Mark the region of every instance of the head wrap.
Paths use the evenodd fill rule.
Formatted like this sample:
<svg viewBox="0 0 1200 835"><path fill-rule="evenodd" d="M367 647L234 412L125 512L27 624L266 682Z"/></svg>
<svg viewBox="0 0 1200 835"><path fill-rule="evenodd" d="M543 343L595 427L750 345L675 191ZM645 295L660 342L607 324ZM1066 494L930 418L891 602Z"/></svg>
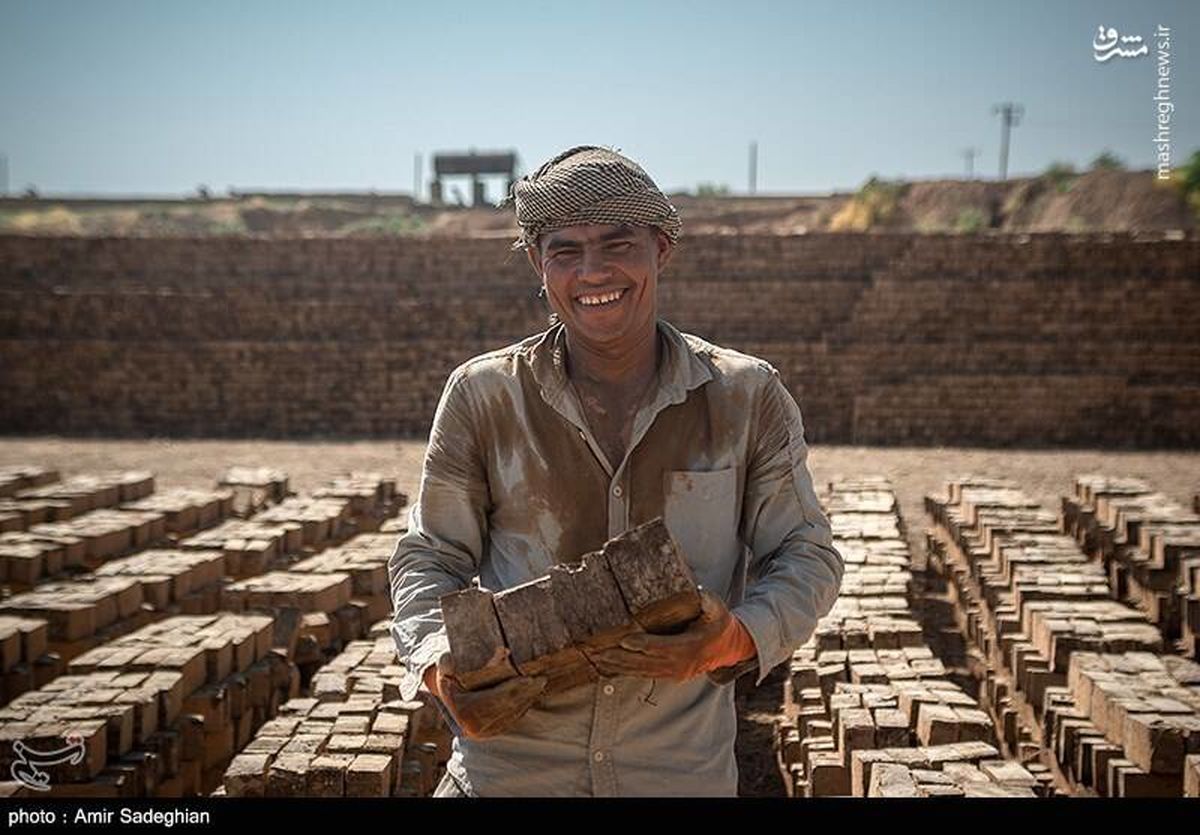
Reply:
<svg viewBox="0 0 1200 835"><path fill-rule="evenodd" d="M577 224L621 224L655 226L661 229L674 244L678 239L682 224L676 209L644 170L636 163L616 151L593 145L580 145L562 152L546 162L534 172L517 180L501 206L514 202L521 235L511 246L514 250L536 245L538 235Z"/></svg>

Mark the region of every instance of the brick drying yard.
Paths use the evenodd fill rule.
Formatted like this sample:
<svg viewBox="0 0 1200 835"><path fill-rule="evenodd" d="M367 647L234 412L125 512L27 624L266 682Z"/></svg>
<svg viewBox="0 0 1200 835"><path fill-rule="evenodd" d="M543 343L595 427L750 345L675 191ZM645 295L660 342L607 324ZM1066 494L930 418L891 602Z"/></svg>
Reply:
<svg viewBox="0 0 1200 835"><path fill-rule="evenodd" d="M80 534L97 551L31 578L17 556L4 557L10 596L0 606L5 632L21 637L5 657L3 739L42 737L15 721L34 692L54 693L75 705L80 688L95 687L112 700L123 673L138 686L116 699L140 706L121 723L110 713L85 740L89 757L62 775L55 793L133 796L147 794L413 795L429 793L449 752L445 727L427 705L401 702L380 579L404 505L379 498L392 489L415 500L424 444L419 441L92 440L54 437L0 438L0 468L38 464L65 479L89 473L153 473L153 490L138 506L161 494L167 523L163 534L117 544ZM1116 607L1118 624L1141 623L1140 644L1059 640L1059 650L1032 642L1018 672L989 637L1017 629L997 623L1012 589L984 592L956 562L979 557L959 516L927 514L925 496L945 500L947 484L973 473L1000 480L963 489L1000 491L998 502L1056 513L1080 473L1137 478L1185 511L1200 491L1200 453L816 446L809 463L848 566L841 599L811 641L756 690L739 680L739 761L742 795L914 795L1195 794L1200 736L1200 666L1129 672L1132 690L1174 682L1173 698L1143 708L1157 723L1113 722L1065 654L1111 666L1119 651L1146 667L1148 659L1195 657L1195 642L1164 640L1163 633L1186 632L1195 580L1181 610L1172 614L1110 599L1106 569L1125 578L1130 555L1116 546L1090 560L1078 545L1074 565L1090 578L1088 604ZM237 468L275 470L306 505L298 510L223 508L180 529L179 495L207 508L219 475ZM219 526L258 524L268 540L294 518L310 521L331 497L355 493L341 477L352 471L376 474L354 486L373 506L338 506L328 535L287 545L285 534L270 558L243 544L246 530ZM196 589L204 575L194 556L223 552L226 564L213 585ZM98 623L61 611L73 582L90 590L70 600ZM162 572L191 584L185 596L160 589ZM159 688L155 716L132 695ZM186 649L199 640L207 648L197 669ZM75 518L99 517L112 510L92 509ZM108 595L99 582L125 581ZM188 564L165 568L171 553ZM89 568L102 580L81 579Z"/></svg>

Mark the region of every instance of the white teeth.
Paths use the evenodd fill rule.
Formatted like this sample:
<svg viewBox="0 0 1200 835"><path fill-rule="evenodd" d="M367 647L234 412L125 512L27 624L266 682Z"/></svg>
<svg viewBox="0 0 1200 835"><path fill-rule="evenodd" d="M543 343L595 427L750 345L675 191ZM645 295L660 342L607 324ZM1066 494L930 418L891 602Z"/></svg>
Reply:
<svg viewBox="0 0 1200 835"><path fill-rule="evenodd" d="M585 305L591 306L609 303L618 299L624 294L625 290L618 290L599 295L591 296L582 296L578 298L579 302Z"/></svg>

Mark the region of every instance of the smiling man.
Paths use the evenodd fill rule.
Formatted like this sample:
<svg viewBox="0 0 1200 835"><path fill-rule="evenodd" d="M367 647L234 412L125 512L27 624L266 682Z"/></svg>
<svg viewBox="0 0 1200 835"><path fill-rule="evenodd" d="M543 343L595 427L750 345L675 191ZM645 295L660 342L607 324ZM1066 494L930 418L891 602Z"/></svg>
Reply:
<svg viewBox="0 0 1200 835"><path fill-rule="evenodd" d="M389 565L394 610L393 635L406 670L400 694L410 700L422 686L433 695L455 733L452 757L437 796L590 795L736 795L734 678L753 671L757 683L809 638L841 588L843 563L813 489L800 410L773 367L762 360L681 332L658 315L658 277L673 255L682 225L675 209L642 168L618 152L580 145L553 158L513 186L520 240L557 320L545 331L463 363L450 375L435 414L416 503ZM702 587L702 615L679 635L630 635L619 647L589 653L591 681L550 693L543 677L521 677L469 692L456 681L438 599L478 581L495 592L530 580L657 516L662 516Z"/></svg>

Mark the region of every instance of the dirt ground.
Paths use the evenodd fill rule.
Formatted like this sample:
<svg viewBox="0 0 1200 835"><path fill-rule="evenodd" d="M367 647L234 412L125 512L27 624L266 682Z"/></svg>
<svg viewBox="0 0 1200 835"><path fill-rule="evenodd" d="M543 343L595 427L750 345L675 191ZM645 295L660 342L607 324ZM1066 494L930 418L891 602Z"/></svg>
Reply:
<svg viewBox="0 0 1200 835"><path fill-rule="evenodd" d="M158 489L173 486L212 486L221 470L231 465L271 466L288 472L293 490L310 490L332 475L351 470L372 470L396 476L399 489L415 501L425 443L419 440L382 440L343 442L307 441L174 440L104 440L51 437L0 437L0 466L25 463L56 467L64 474L111 468L146 469L155 473ZM1012 477L1049 509L1058 510L1060 496L1070 491L1074 474L1088 472L1143 477L1160 490L1188 505L1200 489L1200 451L1166 452L1114 452L1099 450L1010 450L947 448L883 448L819 446L810 449L809 466L818 487L839 475L883 474L891 479L901 503L901 514L908 532L915 567L923 568L923 495L942 492L946 480L968 472ZM758 689L747 687L749 676L738 682L739 726L737 746L740 772L739 793L744 796L781 796L785 789L771 752L773 719L782 698L782 669L777 669Z"/></svg>
<svg viewBox="0 0 1200 835"><path fill-rule="evenodd" d="M211 486L222 469L232 465L271 466L288 472L293 490L310 490L330 476L349 470L370 470L395 475L399 489L416 499L424 440L309 441L206 440L108 440L44 437L0 437L0 466L27 463L56 467L64 473L111 468L147 469L156 474L158 486ZM1145 478L1158 489L1186 504L1200 491L1200 451L1015 450L936 447L861 447L820 445L810 448L809 467L818 486L839 475L883 474L891 478L901 502L901 512L916 545L923 513L923 495L942 491L946 480L968 472L1012 477L1048 508L1057 510L1060 496L1070 491L1073 475L1087 471Z"/></svg>

